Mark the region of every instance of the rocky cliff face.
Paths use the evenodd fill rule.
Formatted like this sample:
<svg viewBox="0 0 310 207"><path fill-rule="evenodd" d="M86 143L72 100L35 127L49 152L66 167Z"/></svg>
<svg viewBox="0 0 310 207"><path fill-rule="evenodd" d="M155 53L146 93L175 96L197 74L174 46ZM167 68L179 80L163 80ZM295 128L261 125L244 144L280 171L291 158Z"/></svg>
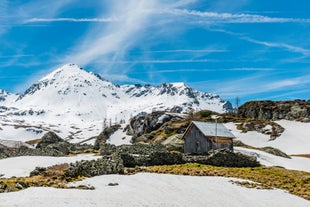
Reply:
<svg viewBox="0 0 310 207"><path fill-rule="evenodd" d="M170 113L162 111L157 111L149 114L147 113L141 113L136 116L132 117L129 124L126 128L128 134L133 136L132 142L137 142L141 141L146 142L152 141L156 143L160 143L166 139L168 135L177 134L182 134L185 130L189 123L186 118L178 114Z"/></svg>
<svg viewBox="0 0 310 207"><path fill-rule="evenodd" d="M254 101L248 102L238 108L238 116L242 118L251 118L261 120L278 120L280 119L295 120L307 122L310 121L310 100L307 101L303 100L296 100L292 101Z"/></svg>

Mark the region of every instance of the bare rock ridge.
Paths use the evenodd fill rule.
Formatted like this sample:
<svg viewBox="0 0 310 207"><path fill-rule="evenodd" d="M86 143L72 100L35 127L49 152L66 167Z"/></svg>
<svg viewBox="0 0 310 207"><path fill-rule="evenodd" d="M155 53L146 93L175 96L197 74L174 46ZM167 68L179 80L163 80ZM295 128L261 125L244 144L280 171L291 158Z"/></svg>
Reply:
<svg viewBox="0 0 310 207"><path fill-rule="evenodd" d="M244 104L238 108L238 116L242 118L251 118L265 121L266 120L281 120L279 119L294 120L309 122L310 120L310 100L307 101L303 100L295 100L293 101L251 101Z"/></svg>

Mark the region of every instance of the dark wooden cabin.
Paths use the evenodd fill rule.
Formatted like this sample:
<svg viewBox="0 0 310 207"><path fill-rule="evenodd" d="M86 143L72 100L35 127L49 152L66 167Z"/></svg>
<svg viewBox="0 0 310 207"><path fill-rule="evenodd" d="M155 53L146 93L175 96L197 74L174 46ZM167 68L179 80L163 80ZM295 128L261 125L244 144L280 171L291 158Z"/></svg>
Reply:
<svg viewBox="0 0 310 207"><path fill-rule="evenodd" d="M207 154L210 150L223 149L228 149L233 151L233 139L235 137L223 124L219 123L203 122L193 121L186 130L183 136L184 142L184 153L191 154Z"/></svg>

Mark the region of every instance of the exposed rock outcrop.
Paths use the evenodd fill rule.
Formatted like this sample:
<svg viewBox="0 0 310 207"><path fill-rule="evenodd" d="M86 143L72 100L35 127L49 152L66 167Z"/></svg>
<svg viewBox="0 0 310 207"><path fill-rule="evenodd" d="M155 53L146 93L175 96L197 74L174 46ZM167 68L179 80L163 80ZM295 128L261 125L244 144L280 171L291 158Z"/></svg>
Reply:
<svg viewBox="0 0 310 207"><path fill-rule="evenodd" d="M231 150L224 149L220 149L222 150L216 150L212 152L205 156L196 156L186 155L184 159L186 163L196 163L212 165L216 166L233 167L255 167L260 166L260 164L255 157L251 157L240 153L236 153L229 151Z"/></svg>
<svg viewBox="0 0 310 207"><path fill-rule="evenodd" d="M82 144L73 144L65 141L56 134L52 132L48 132L48 133L44 135L41 139L41 141L37 144L36 148L30 148L26 146L23 145L18 148L6 148L0 149L0 159L8 157L25 156L66 156L70 154L77 154L87 152L89 152L93 150L93 146L92 145Z"/></svg>
<svg viewBox="0 0 310 207"><path fill-rule="evenodd" d="M112 125L112 126L105 128L99 135L96 139L94 146L94 149L99 150L101 144L105 144L107 139L109 139L110 136L120 128L121 128L121 125Z"/></svg>
<svg viewBox="0 0 310 207"><path fill-rule="evenodd" d="M37 144L36 148L42 149L48 146L48 145L55 144L60 142L64 142L65 141L56 134L57 133L51 132L47 132L41 139L41 141Z"/></svg>
<svg viewBox="0 0 310 207"><path fill-rule="evenodd" d="M183 152L184 150L184 140L182 140L182 138L183 134L176 134L174 135L173 135L169 137L165 140L162 142L160 143L165 146L166 146L166 148L170 151L176 151Z"/></svg>
<svg viewBox="0 0 310 207"><path fill-rule="evenodd" d="M249 131L256 131L260 133L265 134L270 136L270 138L269 140L271 141L275 139L281 135L285 130L282 126L272 121L267 121L254 120L250 121L246 121L242 123L237 124L237 129L242 130L243 133L245 133Z"/></svg>
<svg viewBox="0 0 310 207"><path fill-rule="evenodd" d="M297 120L302 121L308 119L310 116L310 100L307 101L303 100L296 100L294 101L254 101L248 102L244 104L238 108L238 116L242 118L249 118L261 120L265 121L266 120L277 120L282 119L293 120Z"/></svg>
<svg viewBox="0 0 310 207"><path fill-rule="evenodd" d="M189 122L186 122L185 118L179 114L175 114L162 111L158 111L148 114L143 112L134 117L132 117L128 126L126 127L127 133L133 136L132 141L133 143L141 141L144 142L158 142L158 140L162 139L162 141L166 139L169 134L177 134L175 133L181 134L185 132L187 125L188 127Z"/></svg>
<svg viewBox="0 0 310 207"><path fill-rule="evenodd" d="M84 161L86 160L76 162L76 163L71 164L67 170L66 171L65 175L69 177L77 177L79 176L90 177L107 174L122 174L124 169L123 162L119 155L114 153L112 157L104 157L96 160Z"/></svg>

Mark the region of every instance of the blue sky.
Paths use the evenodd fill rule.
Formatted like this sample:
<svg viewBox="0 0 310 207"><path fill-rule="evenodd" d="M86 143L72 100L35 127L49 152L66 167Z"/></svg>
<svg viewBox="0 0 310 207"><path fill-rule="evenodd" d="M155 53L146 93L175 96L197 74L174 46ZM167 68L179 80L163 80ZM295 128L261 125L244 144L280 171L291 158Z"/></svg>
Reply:
<svg viewBox="0 0 310 207"><path fill-rule="evenodd" d="M65 63L75 63L86 69L100 74L106 79L118 84L131 83L147 83L158 85L163 82L183 82L198 90L219 94L222 98L232 101L238 96L242 102L260 99L278 100L295 99L310 99L310 11L310 0L304 0L190 0L141 0L89 1L71 0L34 0L30 1L20 0L0 0L0 89L21 93L38 79Z"/></svg>

